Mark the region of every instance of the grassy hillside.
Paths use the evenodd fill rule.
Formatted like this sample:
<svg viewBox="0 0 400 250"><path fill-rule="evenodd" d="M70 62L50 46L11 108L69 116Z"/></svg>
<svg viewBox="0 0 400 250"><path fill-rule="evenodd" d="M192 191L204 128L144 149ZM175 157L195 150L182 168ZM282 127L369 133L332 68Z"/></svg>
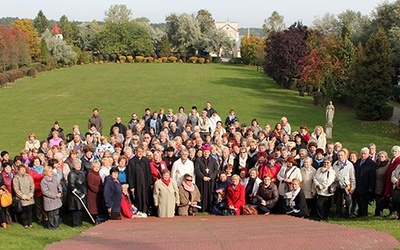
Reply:
<svg viewBox="0 0 400 250"><path fill-rule="evenodd" d="M69 132L74 124L80 125L81 131L86 132L87 120L93 108L98 107L105 123L106 130L113 124L115 115L122 116L123 123L127 123L132 112L142 115L146 106L156 111L161 107L177 109L182 105L189 113L191 105L196 105L199 109L205 107L205 101L211 101L223 120L228 114L229 109L235 109L241 123L249 123L253 118L257 118L261 124L270 123L273 127L282 116L287 116L294 131L304 123L312 130L316 125L325 125L325 108L313 106L311 98L298 96L297 92L278 88L276 83L266 76L246 67L220 64L199 65L195 64L108 64L98 65L77 66L39 74L36 78L26 78L0 89L0 105L2 109L2 119L0 119L0 150L8 150L13 155L22 149L29 133L34 131L40 139L44 139L55 120L59 121L65 132ZM356 120L353 110L336 105L333 134L333 141L342 141L347 148L357 150L371 142L378 144L378 150L382 149L389 150L391 146L397 143L399 138L397 126L384 122L363 122Z"/></svg>

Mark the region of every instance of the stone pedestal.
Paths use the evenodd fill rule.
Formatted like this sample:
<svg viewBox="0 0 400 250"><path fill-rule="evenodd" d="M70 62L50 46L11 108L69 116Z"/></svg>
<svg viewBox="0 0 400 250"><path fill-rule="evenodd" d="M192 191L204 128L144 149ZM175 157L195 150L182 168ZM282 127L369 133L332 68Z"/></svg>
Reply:
<svg viewBox="0 0 400 250"><path fill-rule="evenodd" d="M326 124L326 130L325 128L326 138L328 139L332 139L332 128L333 126L329 124Z"/></svg>

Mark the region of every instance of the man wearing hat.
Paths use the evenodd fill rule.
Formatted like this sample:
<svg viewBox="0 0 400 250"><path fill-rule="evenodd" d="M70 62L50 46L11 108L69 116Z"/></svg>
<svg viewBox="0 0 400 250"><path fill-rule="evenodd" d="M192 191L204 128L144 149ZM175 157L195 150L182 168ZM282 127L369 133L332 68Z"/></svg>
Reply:
<svg viewBox="0 0 400 250"><path fill-rule="evenodd" d="M211 148L209 144L205 144L202 148L203 152L203 156L196 159L194 167L195 168L196 182L201 194L202 207L201 210L203 212L211 212L211 206L213 199L213 193L214 183L217 176L217 168L218 170L217 164L214 158L210 157L210 152Z"/></svg>

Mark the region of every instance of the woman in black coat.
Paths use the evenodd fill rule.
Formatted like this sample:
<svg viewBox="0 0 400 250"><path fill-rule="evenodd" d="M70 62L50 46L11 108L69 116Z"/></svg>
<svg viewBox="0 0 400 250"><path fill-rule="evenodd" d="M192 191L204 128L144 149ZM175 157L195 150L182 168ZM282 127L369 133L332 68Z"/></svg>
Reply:
<svg viewBox="0 0 400 250"><path fill-rule="evenodd" d="M303 190L301 189L300 182L296 177L292 181L293 190L292 193L292 197L290 201L290 207L292 210L286 213L292 216L299 217L308 217L308 209L306 199Z"/></svg>
<svg viewBox="0 0 400 250"><path fill-rule="evenodd" d="M86 184L86 177L84 171L81 170L81 161L78 159L73 159L73 169L69 172L68 177L68 203L69 209L72 213L72 226L75 227L82 226L82 212L83 206L79 199L72 193L76 193L83 201L85 199L87 191Z"/></svg>

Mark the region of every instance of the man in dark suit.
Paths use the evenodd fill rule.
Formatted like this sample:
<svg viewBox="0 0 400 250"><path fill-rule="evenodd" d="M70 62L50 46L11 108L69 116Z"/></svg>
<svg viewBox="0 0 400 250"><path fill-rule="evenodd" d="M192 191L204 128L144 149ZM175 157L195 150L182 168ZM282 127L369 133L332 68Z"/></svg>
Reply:
<svg viewBox="0 0 400 250"><path fill-rule="evenodd" d="M367 147L363 147L360 152L361 158L356 161L355 165L356 187L354 194L354 199L358 206L358 216L368 216L368 203L369 195L373 193L375 187L376 175L376 165L374 161L370 157L369 150Z"/></svg>

